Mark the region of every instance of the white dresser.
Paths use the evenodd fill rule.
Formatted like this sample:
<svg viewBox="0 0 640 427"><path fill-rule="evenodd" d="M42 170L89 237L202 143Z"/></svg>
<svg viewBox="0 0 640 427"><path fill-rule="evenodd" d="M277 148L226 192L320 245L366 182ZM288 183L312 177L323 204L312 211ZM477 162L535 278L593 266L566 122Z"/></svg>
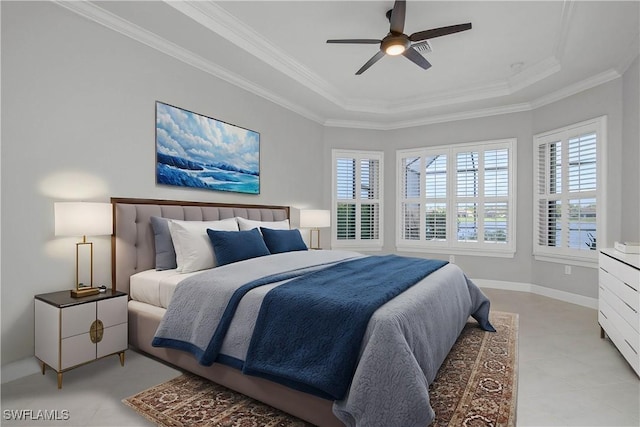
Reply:
<svg viewBox="0 0 640 427"><path fill-rule="evenodd" d="M119 354L121 365L124 365L124 352L128 347L127 294L117 291L108 290L98 295L78 298L72 298L69 291L64 291L35 295L35 356L41 361L42 373L45 374L45 367L49 366L57 372L59 389L62 385L62 376L65 371L108 355Z"/></svg>
<svg viewBox="0 0 640 427"><path fill-rule="evenodd" d="M598 320L601 327L601 337L605 338L605 333L615 345L637 374L640 376L640 318L639 314L640 306L640 254L626 254L613 249L602 249L599 258L599 307Z"/></svg>

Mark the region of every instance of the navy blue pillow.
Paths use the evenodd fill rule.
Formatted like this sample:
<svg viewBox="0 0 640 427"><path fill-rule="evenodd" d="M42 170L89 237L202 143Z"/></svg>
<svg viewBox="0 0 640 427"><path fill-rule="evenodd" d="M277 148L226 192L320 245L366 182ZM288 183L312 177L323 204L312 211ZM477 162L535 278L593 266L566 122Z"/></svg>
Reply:
<svg viewBox="0 0 640 427"><path fill-rule="evenodd" d="M155 267L158 271L177 268L176 255L168 224L169 219L155 216L151 216L150 220L155 239Z"/></svg>
<svg viewBox="0 0 640 427"><path fill-rule="evenodd" d="M207 233L211 241L218 265L223 265L243 260L271 254L270 253L258 229L255 228L247 231L223 231L207 229Z"/></svg>
<svg viewBox="0 0 640 427"><path fill-rule="evenodd" d="M272 254L285 252L307 250L307 247L303 240L299 230L295 229L291 230L280 230L265 228L260 228L265 243L268 249Z"/></svg>

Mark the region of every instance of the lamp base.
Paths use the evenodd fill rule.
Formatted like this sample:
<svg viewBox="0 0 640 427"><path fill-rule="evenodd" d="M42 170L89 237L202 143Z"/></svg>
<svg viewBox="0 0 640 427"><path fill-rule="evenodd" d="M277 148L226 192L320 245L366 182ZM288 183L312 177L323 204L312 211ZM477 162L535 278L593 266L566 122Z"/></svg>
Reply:
<svg viewBox="0 0 640 427"><path fill-rule="evenodd" d="M310 234L309 249L313 250L317 250L321 249L320 244L320 230L317 228L314 228L310 229ZM316 238L315 242L316 244L314 246L314 233L316 234Z"/></svg>
<svg viewBox="0 0 640 427"><path fill-rule="evenodd" d="M75 289L70 291L71 297L76 298L84 297L99 294L99 289L97 288L87 288L85 289Z"/></svg>

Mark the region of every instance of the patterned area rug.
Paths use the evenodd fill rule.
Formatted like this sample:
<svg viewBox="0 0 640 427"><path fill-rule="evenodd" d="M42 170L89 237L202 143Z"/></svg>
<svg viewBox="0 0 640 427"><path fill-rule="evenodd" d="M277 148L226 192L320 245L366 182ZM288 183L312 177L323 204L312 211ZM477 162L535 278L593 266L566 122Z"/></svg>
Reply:
<svg viewBox="0 0 640 427"><path fill-rule="evenodd" d="M478 427L482 426L511 427L516 425L518 314L502 312L492 312L489 319L498 332L492 333L483 331L474 323L468 323L445 360L429 390L431 405L437 415L431 426L457 426Z"/></svg>
<svg viewBox="0 0 640 427"><path fill-rule="evenodd" d="M492 312L490 319L498 333L483 332L473 320L467 324L443 364L429 392L432 406L436 414L432 427L453 426L478 427L482 426L513 427L516 423L517 361L517 340L518 318L516 313ZM210 427L243 426L288 427L309 426L311 425L285 413L195 375L185 374L123 400L123 402L151 421L162 427Z"/></svg>

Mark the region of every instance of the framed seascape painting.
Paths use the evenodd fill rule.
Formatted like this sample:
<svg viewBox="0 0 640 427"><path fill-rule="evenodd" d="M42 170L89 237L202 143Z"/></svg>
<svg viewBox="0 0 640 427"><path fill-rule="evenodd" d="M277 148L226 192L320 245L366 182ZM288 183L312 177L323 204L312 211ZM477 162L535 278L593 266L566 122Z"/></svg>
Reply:
<svg viewBox="0 0 640 427"><path fill-rule="evenodd" d="M260 194L260 137L259 133L183 109L156 101L156 180L158 184L254 194Z"/></svg>

